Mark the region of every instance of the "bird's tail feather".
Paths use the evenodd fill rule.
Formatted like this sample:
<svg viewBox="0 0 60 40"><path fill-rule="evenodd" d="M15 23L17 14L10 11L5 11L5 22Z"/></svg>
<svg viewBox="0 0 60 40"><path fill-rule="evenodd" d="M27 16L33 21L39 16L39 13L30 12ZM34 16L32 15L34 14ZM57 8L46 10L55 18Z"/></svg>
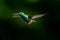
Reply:
<svg viewBox="0 0 60 40"><path fill-rule="evenodd" d="M28 24L32 24L30 23L35 22L37 21L31 19Z"/></svg>

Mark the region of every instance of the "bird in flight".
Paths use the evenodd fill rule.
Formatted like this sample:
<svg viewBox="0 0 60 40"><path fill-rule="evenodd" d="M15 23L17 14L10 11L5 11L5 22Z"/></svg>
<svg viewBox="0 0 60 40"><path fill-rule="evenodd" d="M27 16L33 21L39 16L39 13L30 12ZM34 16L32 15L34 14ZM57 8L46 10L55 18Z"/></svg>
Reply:
<svg viewBox="0 0 60 40"><path fill-rule="evenodd" d="M45 15L47 14L40 14L31 16L27 15L23 12L18 12L20 13L14 13L12 17L14 18L19 17L20 17L28 24L32 24L30 23L35 22L37 21L33 20L44 16Z"/></svg>

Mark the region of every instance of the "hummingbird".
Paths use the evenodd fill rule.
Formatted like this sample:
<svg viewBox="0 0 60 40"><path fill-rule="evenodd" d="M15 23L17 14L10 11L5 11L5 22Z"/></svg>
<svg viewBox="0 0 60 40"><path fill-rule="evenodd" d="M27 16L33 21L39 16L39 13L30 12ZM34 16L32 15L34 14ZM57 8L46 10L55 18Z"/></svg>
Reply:
<svg viewBox="0 0 60 40"><path fill-rule="evenodd" d="M20 13L14 13L12 17L14 17L12 18L20 17L28 24L32 24L30 23L35 22L37 21L33 20L44 16L45 15L47 14L39 14L31 16L28 15L23 12L18 12Z"/></svg>

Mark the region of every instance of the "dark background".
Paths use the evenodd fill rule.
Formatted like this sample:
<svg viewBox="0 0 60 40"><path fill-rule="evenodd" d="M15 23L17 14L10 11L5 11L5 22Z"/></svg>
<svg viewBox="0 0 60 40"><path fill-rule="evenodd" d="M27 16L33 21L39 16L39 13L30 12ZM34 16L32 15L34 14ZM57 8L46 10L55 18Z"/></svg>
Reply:
<svg viewBox="0 0 60 40"><path fill-rule="evenodd" d="M59 36L58 38L59 34L60 30L59 32L60 27L59 29L60 17L60 2L59 4L60 1L58 0L40 0L37 2L32 2L24 0L0 0L0 40L59 40ZM43 17L35 20L38 21L36 23L32 23L31 25L26 24L23 20L22 22L22 19L18 18L13 18L11 17L13 13L17 13L21 11L25 13L30 15L41 14L47 14Z"/></svg>

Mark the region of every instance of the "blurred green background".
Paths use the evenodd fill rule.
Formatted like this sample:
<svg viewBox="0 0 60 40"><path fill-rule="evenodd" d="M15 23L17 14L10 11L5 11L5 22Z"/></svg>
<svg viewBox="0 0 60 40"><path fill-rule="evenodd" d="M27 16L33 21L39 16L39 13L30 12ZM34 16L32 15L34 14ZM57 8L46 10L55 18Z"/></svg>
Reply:
<svg viewBox="0 0 60 40"><path fill-rule="evenodd" d="M59 13L60 7L60 2L59 4L60 1L58 0L0 0L0 39L5 40L56 40L57 39L58 40L58 30L56 30L60 27L57 27L59 26L55 27L56 23L58 23L60 19L59 16L60 18L60 13L59 15L60 11ZM37 22L36 23L32 23L31 25L26 24L21 18L12 18L12 14L15 13L21 12L19 11L21 11L31 16L31 15L42 14L46 14L44 17L36 19Z"/></svg>

